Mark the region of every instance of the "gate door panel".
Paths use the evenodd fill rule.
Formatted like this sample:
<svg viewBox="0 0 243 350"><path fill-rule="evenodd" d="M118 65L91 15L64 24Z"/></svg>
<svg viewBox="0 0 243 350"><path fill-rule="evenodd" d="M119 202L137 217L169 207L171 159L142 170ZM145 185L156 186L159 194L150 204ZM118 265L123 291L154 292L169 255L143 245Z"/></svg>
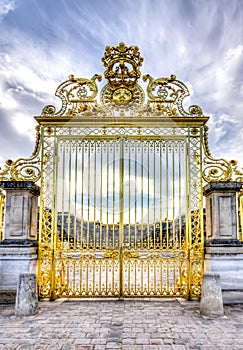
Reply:
<svg viewBox="0 0 243 350"><path fill-rule="evenodd" d="M121 172L120 164L121 156L120 139L112 139L84 138L80 140L60 139L57 143L58 156L57 173L57 184L56 211L58 231L55 258L55 277L56 281L55 292L56 296L70 295L75 296L120 296L120 276L121 272L120 259L120 208Z"/></svg>
<svg viewBox="0 0 243 350"><path fill-rule="evenodd" d="M124 169L123 192L124 205L123 226L123 296L145 296L178 295L182 293L187 293L187 287L182 285L181 276L187 274L186 247L186 228L185 221L187 208L186 201L186 169L187 155L185 139L153 138L145 138L141 140L124 140Z"/></svg>
<svg viewBox="0 0 243 350"><path fill-rule="evenodd" d="M138 133L136 128L127 130L112 129L104 134L104 129L89 130L89 135L83 128L83 136L74 134L80 129L72 129L72 136L67 126L65 133L63 128L56 128L54 137L48 137L43 144L46 157L43 171L49 180L43 182L42 231L49 243L49 247L43 246L40 268L42 282L41 291L43 296L48 295L54 297L113 297L178 296L188 297L190 293L190 278L198 275L195 285L199 282L202 261L201 252L192 249L193 244L197 249L201 241L200 218L201 193L199 187L190 188L189 178L194 184L197 179L199 166L194 152L200 152L200 137L190 138L190 130L186 128L170 129L146 129ZM48 156L48 149L55 157Z"/></svg>

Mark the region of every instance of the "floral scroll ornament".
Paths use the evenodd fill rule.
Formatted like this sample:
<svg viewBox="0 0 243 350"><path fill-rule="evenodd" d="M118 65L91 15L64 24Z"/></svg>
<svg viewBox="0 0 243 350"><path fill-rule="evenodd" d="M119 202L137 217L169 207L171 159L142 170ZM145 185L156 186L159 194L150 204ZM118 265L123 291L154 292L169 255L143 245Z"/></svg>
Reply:
<svg viewBox="0 0 243 350"><path fill-rule="evenodd" d="M15 161L10 159L6 160L4 169L0 169L0 181L31 181L36 182L40 179L41 175L40 169L39 167L41 162L39 157L40 147L40 126L36 126L36 141L34 150L30 158L20 158Z"/></svg>
<svg viewBox="0 0 243 350"><path fill-rule="evenodd" d="M96 115L101 112L105 112L101 106L98 106L96 99L98 92L98 88L95 80L101 81L102 79L101 75L95 74L91 79L83 78L77 78L71 74L68 80L59 85L56 91L55 95L61 99L62 103L61 109L56 113L56 108L52 105L48 105L43 108L42 112L42 116L48 116L46 117L57 116L77 116L79 115L96 113Z"/></svg>
<svg viewBox="0 0 243 350"><path fill-rule="evenodd" d="M165 115L169 117L177 116L202 116L202 110L199 106L193 105L189 107L189 113L184 110L183 105L183 100L190 95L187 86L183 83L181 81L177 80L175 75L172 75L168 78L159 78L155 79L148 74L143 76L143 82L148 80L147 93L149 99L147 104L143 106L135 112L136 115L141 116L145 114L148 116L156 116Z"/></svg>
<svg viewBox="0 0 243 350"><path fill-rule="evenodd" d="M239 169L237 165L239 163L235 160L227 161L222 158L213 158L209 149L208 138L208 126L204 126L204 152L205 156L203 160L203 164L204 166L202 176L203 174L203 179L207 182L220 182L235 181L239 181L243 182L243 171Z"/></svg>

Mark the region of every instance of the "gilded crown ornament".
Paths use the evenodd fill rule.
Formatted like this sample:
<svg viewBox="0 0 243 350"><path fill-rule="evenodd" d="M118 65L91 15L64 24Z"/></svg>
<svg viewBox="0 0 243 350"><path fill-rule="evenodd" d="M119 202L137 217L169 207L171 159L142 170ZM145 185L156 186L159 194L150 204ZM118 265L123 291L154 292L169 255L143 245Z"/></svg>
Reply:
<svg viewBox="0 0 243 350"><path fill-rule="evenodd" d="M112 86L122 86L120 85L128 86L134 86L141 75L139 68L142 65L143 59L140 55L139 48L136 46L127 47L122 41L117 47L111 46L107 46L105 50L104 57L101 59L106 69L104 73L105 77Z"/></svg>

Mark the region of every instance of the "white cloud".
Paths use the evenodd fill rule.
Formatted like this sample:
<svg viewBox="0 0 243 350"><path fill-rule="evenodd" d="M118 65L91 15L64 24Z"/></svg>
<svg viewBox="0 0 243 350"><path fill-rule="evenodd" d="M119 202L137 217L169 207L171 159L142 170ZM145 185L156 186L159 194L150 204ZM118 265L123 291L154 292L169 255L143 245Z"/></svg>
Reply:
<svg viewBox="0 0 243 350"><path fill-rule="evenodd" d="M30 139L31 141L35 141L35 134L34 132L36 123L35 122L33 118L26 114L22 112L19 112L15 113L11 121L12 123L12 127L15 128L18 133L24 135Z"/></svg>
<svg viewBox="0 0 243 350"><path fill-rule="evenodd" d="M6 16L0 24L1 35L0 40L1 49L0 60L0 106L11 125L18 125L20 132L24 133L18 120L22 120L21 112L30 118L25 119L26 131L33 127L31 121L32 115L38 115L46 104L54 104L58 109L61 103L54 95L57 86L72 73L77 76L90 77L94 74L103 72L101 59L106 45L116 45L122 40L128 45L137 44L145 60L141 70L143 74L149 73L155 78L175 73L179 80L185 82L191 93L191 99L185 104L197 104L212 115L210 126L213 141L212 150L220 151L220 143L228 144L227 152L232 154L231 159L236 150L240 148L240 131L243 125L241 114L243 109L242 94L243 79L242 66L243 57L242 34L242 11L241 0L214 2L179 0L175 2L155 0L140 0L139 4L128 0L94 2L83 0L81 7L80 2L71 0L67 2L54 0L48 3L40 1L20 2L18 8L15 1L0 0L0 18ZM7 14L14 10L14 21ZM21 147L14 151L21 153ZM1 151L6 147L2 142ZM224 119L223 115L231 116Z"/></svg>
<svg viewBox="0 0 243 350"><path fill-rule="evenodd" d="M13 11L15 8L15 0L1 0L0 5L0 22L2 18L7 15L9 11Z"/></svg>
<svg viewBox="0 0 243 350"><path fill-rule="evenodd" d="M229 92L234 82L235 78L239 78L236 76L240 65L242 65L243 59L243 45L238 45L238 46L231 48L229 48L222 58L223 59L219 62L218 67L216 70L216 83L218 87L219 88L223 86L224 87L222 90L225 94Z"/></svg>

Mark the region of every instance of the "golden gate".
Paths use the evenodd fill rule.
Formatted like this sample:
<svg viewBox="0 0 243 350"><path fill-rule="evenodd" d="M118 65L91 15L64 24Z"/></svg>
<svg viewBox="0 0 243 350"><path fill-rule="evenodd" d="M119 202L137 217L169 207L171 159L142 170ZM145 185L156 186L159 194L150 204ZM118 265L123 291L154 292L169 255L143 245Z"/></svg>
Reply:
<svg viewBox="0 0 243 350"><path fill-rule="evenodd" d="M202 152L204 125L208 119L198 106L191 106L188 113L182 108L182 101L189 93L187 87L175 77L154 79L148 75L143 77L144 81L148 80L147 92L148 100L145 104L144 90L137 82L140 76L141 57L137 47L127 47L122 43L117 47L107 47L103 59L107 83L100 92L100 104L96 99L98 92L96 81L102 78L96 74L92 79L76 78L72 75L57 88L56 95L62 99L62 108L57 113L54 106L46 106L37 120L40 125L41 173L41 194L39 248L39 296L52 298L65 297L165 297L181 296L187 298L200 296L203 260Z"/></svg>

